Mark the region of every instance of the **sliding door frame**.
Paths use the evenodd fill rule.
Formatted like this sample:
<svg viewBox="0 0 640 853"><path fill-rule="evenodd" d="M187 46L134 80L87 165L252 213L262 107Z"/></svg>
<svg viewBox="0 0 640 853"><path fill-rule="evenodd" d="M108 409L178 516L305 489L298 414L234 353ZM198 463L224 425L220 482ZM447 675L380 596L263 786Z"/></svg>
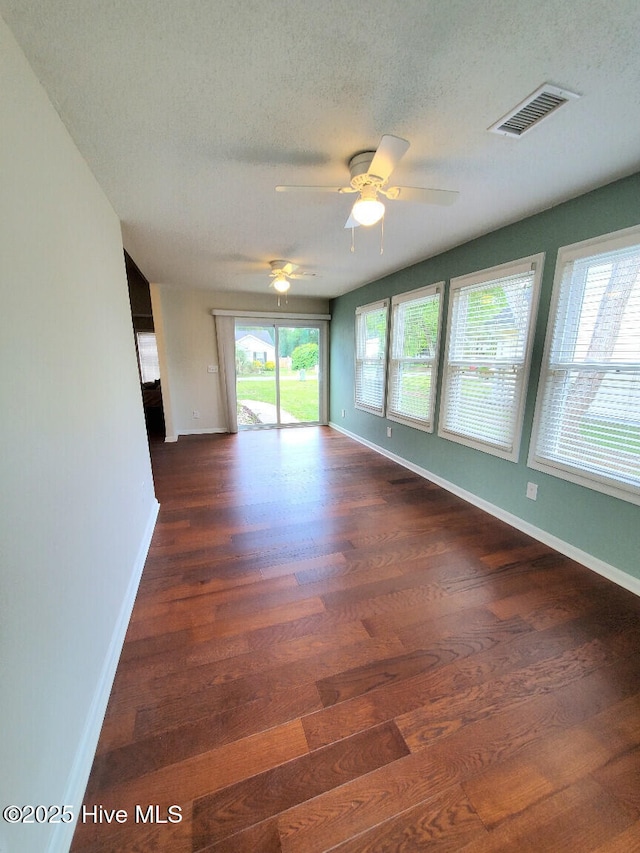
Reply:
<svg viewBox="0 0 640 853"><path fill-rule="evenodd" d="M247 325L267 325L276 327L276 343L279 328L297 328L306 327L317 328L319 332L319 355L318 374L319 396L319 420L315 422L292 424L275 424L265 425L265 428L294 428L315 425L326 425L328 421L328 375L329 323L331 316L322 314L287 314L272 312L251 312L213 309L211 313L215 316L222 316L233 317L236 324ZM279 400L279 365L276 364L276 385L278 416L280 411Z"/></svg>

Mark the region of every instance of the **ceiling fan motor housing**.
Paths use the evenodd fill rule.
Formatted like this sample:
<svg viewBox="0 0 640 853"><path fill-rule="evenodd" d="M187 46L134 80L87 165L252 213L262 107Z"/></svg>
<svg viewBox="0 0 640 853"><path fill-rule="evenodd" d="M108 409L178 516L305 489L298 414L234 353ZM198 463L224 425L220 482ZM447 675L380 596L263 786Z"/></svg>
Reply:
<svg viewBox="0 0 640 853"><path fill-rule="evenodd" d="M375 155L376 151L367 151L354 156L349 162L349 166L351 178L350 183L354 190L361 191L366 185L372 185L378 188L383 184L383 179L368 172L369 168Z"/></svg>

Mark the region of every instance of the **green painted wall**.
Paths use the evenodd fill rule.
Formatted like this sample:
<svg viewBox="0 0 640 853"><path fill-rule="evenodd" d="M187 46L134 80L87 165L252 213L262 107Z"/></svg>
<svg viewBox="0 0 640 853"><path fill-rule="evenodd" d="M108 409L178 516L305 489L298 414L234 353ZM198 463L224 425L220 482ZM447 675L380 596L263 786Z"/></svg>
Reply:
<svg viewBox="0 0 640 853"><path fill-rule="evenodd" d="M526 463L556 260L558 248L640 223L640 177L638 173L494 232L346 294L332 302L330 409L330 421L367 441L433 473L612 566L640 579L640 507L528 468ZM514 463L402 425L356 410L353 405L354 357L354 311L357 306L443 280L447 282L452 278L540 252L546 253L519 462ZM528 480L539 484L536 503L524 497ZM440 402L440 376L436 406L436 425ZM386 426L393 426L393 438L386 438ZM443 348L446 325L446 298L442 339Z"/></svg>

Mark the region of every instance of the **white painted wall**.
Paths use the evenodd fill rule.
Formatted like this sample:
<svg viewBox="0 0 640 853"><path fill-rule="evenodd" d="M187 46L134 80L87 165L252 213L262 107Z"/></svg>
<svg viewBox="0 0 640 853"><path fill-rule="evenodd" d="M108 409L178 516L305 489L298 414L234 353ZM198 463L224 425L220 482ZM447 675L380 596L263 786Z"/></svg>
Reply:
<svg viewBox="0 0 640 853"><path fill-rule="evenodd" d="M207 373L208 364L218 365L214 318L211 314L212 309L240 311L280 312L283 316L294 313L329 314L329 300L289 296L287 303L278 308L276 297L268 292L263 295L239 294L190 289L174 285L156 284L151 286L154 319L159 349L167 440L174 440L180 435L202 432L226 432L226 418L222 410L219 387L219 373ZM200 418L193 418L193 410L199 411Z"/></svg>
<svg viewBox="0 0 640 853"><path fill-rule="evenodd" d="M0 406L2 428L0 466L0 804L80 805L123 637L157 510L142 410L118 219L70 138L4 22L0 19ZM0 818L0 850L27 853L68 849L73 825L9 825Z"/></svg>

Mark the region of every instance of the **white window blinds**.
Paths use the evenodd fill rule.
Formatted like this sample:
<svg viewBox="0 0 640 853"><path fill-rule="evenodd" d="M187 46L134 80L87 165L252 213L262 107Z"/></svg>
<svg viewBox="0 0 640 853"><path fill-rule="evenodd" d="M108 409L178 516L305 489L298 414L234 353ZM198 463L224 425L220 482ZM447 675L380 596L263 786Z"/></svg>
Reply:
<svg viewBox="0 0 640 853"><path fill-rule="evenodd" d="M384 411L387 338L387 323L389 300L385 300L356 308L355 363L355 407L382 416Z"/></svg>
<svg viewBox="0 0 640 853"><path fill-rule="evenodd" d="M389 362L389 383L386 416L390 419L430 432L433 428L433 412L435 392L440 320L440 304L442 284L438 284L392 298L391 340Z"/></svg>
<svg viewBox="0 0 640 853"><path fill-rule="evenodd" d="M513 461L517 461L532 340L532 330L544 256L540 255L522 261L451 281L448 330L439 435Z"/></svg>
<svg viewBox="0 0 640 853"><path fill-rule="evenodd" d="M558 257L552 313L536 410L530 465L547 472L640 503L640 229L633 229L620 235L561 250Z"/></svg>
<svg viewBox="0 0 640 853"><path fill-rule="evenodd" d="M151 332L137 332L136 336L137 340L141 379L143 383L155 381L160 379L159 361L155 333Z"/></svg>

